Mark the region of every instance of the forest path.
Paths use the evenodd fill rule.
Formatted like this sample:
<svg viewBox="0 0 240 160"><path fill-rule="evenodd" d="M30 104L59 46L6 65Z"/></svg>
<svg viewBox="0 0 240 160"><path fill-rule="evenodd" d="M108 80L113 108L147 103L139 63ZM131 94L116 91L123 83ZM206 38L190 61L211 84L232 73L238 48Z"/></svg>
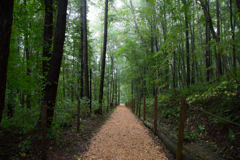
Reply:
<svg viewBox="0 0 240 160"><path fill-rule="evenodd" d="M91 159L101 160L99 159L108 160L112 159L127 160L125 159L134 160L143 160L141 159L148 160L146 159L153 160L151 159L158 160L163 160L168 159L166 155L168 151L162 142L158 139L154 137L153 133L149 129L145 127L143 123L132 114L124 105L120 105L106 122L94 136L91 140L91 142L88 149L81 158L85 160L86 159Z"/></svg>

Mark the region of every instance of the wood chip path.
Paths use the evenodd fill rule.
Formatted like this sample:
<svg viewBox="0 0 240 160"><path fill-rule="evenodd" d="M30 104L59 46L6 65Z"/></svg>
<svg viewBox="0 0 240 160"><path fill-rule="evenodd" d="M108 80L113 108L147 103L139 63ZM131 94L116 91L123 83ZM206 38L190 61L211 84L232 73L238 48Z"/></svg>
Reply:
<svg viewBox="0 0 240 160"><path fill-rule="evenodd" d="M92 139L88 149L79 159L86 160L113 160L111 159L118 160L164 160L168 159L165 154L167 151L161 141L154 137L151 131L144 126L141 121L136 118L124 105L119 105L116 110L96 134Z"/></svg>

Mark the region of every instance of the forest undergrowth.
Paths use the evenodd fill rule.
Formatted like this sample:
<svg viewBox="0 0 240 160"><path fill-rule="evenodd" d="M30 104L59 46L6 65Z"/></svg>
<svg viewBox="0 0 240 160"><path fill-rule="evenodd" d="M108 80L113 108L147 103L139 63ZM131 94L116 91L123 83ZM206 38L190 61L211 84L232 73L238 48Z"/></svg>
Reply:
<svg viewBox="0 0 240 160"><path fill-rule="evenodd" d="M88 144L93 135L101 126L105 121L111 114L113 110L109 110L108 114L106 108L103 104L103 115L95 114L89 112L89 107L83 107L87 104L84 98L81 100L82 104L80 108L80 129L81 130L77 131L77 118L76 114L77 106L76 102L72 102L69 100L60 100L56 105L52 128L48 130L47 139L47 155L48 159L70 159L82 153L86 150ZM40 112L33 112L32 114L21 117L21 120L17 119L9 122L3 123L0 129L0 160L4 160L35 159L40 159L42 155L41 150L41 129L38 128L37 123L37 118ZM92 103L92 111L97 108L96 102L94 100ZM31 117L33 122L28 122ZM26 126L31 126L27 128Z"/></svg>
<svg viewBox="0 0 240 160"><path fill-rule="evenodd" d="M221 77L219 81L216 80L211 82L191 85L190 87L183 90L177 89L176 90L172 89L158 95L158 108L159 114L158 123L162 129L169 133L171 139L177 141L178 126L180 106L180 101L181 97L186 97L187 101L186 100L187 107L184 134L184 144L193 143L200 143L208 147L214 152L219 154L228 159L240 159L240 153L239 147L240 141L240 119L239 115L240 111L240 92L239 77L230 79ZM153 105L153 99L147 99L147 105ZM147 107L147 114L152 113L153 107ZM207 114L207 112L217 116L217 117ZM230 121L237 124L230 123L222 119Z"/></svg>

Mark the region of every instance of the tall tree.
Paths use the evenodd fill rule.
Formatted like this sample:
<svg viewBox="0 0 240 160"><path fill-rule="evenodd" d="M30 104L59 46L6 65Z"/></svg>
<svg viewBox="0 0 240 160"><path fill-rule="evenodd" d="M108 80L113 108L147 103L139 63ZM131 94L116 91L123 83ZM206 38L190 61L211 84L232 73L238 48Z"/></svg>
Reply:
<svg viewBox="0 0 240 160"><path fill-rule="evenodd" d="M186 54L187 58L186 56L187 60L187 87L189 87L190 83L190 64L189 49L189 40L188 25L188 14L187 16L188 9L187 5L186 0L183 0L184 7L185 9L184 8L185 22L185 26L186 42Z"/></svg>
<svg viewBox="0 0 240 160"><path fill-rule="evenodd" d="M101 109L102 107L103 91L104 83L105 67L106 52L107 44L107 32L108 16L108 0L105 0L105 13L104 28L104 36L103 51L102 57L101 68L101 75L100 84L99 99L99 103Z"/></svg>
<svg viewBox="0 0 240 160"><path fill-rule="evenodd" d="M1 76L0 81L0 123L2 120L2 116L5 103L5 94L6 88L7 70L8 64L9 50L11 34L12 23L13 17L13 10L14 0L9 0L5 1L0 1L0 24L0 78Z"/></svg>
<svg viewBox="0 0 240 160"><path fill-rule="evenodd" d="M213 27L212 20L208 9L206 8L208 7L207 3L204 4L203 0L199 0L203 10L206 20L206 22L209 26L210 32L211 30L212 35L215 40L218 46L219 44L220 46L220 40L215 31ZM222 56L224 67L227 74L228 70L228 69L225 55L223 54ZM219 66L219 63L215 63L218 64ZM221 52L220 53L221 55Z"/></svg>
<svg viewBox="0 0 240 160"><path fill-rule="evenodd" d="M219 8L219 4L218 0L216 0L216 4L217 18L217 35L219 39L220 42L220 32L219 17L219 11L220 13ZM218 66L217 64L218 68L217 66L218 70L217 68L218 71L218 74L221 75L223 74L222 71L221 56L220 52L218 50L217 53L218 51L217 56L217 60Z"/></svg>
<svg viewBox="0 0 240 160"><path fill-rule="evenodd" d="M53 27L53 0L45 0L45 11L44 28L44 34L43 51L43 57L48 58L45 60L43 60L42 65L43 69L42 69L44 78L47 78L47 74L49 70L49 64L51 56L50 49L52 45Z"/></svg>
<svg viewBox="0 0 240 160"><path fill-rule="evenodd" d="M49 70L47 77L47 81L45 90L44 101L46 101L48 106L47 113L47 119L48 127L50 127L52 123L52 119L54 114L54 108L56 100L58 84L60 71L61 61L62 63L63 48L65 37L66 22L66 18L67 6L68 0L60 0L62 1L58 1L58 10L56 27L55 32L53 47L53 53L52 53L50 65Z"/></svg>
<svg viewBox="0 0 240 160"><path fill-rule="evenodd" d="M28 27L24 28L24 41L25 41L24 45L24 49L26 54L27 66L27 76L31 75L30 74L30 70L29 61L30 61L29 56L29 39L28 41L29 37L28 28L29 28L28 26L28 22L27 24L26 22L27 26ZM29 91L28 90L27 97L27 108L29 109L31 108L30 103L30 99L31 95ZM26 15L28 15L27 12L27 2L28 1L24 0L25 12Z"/></svg>
<svg viewBox="0 0 240 160"><path fill-rule="evenodd" d="M84 78L84 59L83 44L83 5L81 4L80 10L81 14L80 19L80 35L81 33L80 38L81 36L80 45L80 52L81 66L80 77L81 75L80 80L80 98L82 98L84 94L84 88L83 86L84 80L83 76Z"/></svg>
<svg viewBox="0 0 240 160"><path fill-rule="evenodd" d="M232 41L233 45L232 44L233 50L232 52L233 56L233 68L235 76L236 76L237 72L236 71L236 56L235 49L236 51L234 42L235 36L235 22L236 22L235 17L233 21L232 19L233 15L232 10L232 0L230 0L230 18L231 30L232 34L231 34L233 42Z"/></svg>
<svg viewBox="0 0 240 160"><path fill-rule="evenodd" d="M83 10L83 20L82 18L83 24L83 44L84 60L84 68L85 84L85 95L89 100L89 85L88 68L88 51L87 34L87 20L86 7L87 9L86 4L87 6L86 1L87 0L82 0Z"/></svg>
<svg viewBox="0 0 240 160"><path fill-rule="evenodd" d="M43 91L43 95L44 95L46 91L46 87L45 87L47 79L47 74L49 70L51 56L50 49L52 45L53 27L53 0L46 0L44 1L45 5L45 11L44 26L44 30L43 39L44 37L43 46L43 57L45 58L47 58L42 61L42 73L44 78L43 82L43 86L44 90ZM65 98L65 86L63 86L63 92ZM64 81L64 68L63 70L63 83Z"/></svg>
<svg viewBox="0 0 240 160"><path fill-rule="evenodd" d="M198 6L196 4L197 3L196 0L195 1L195 5L197 14L198 27L199 33L200 42L201 48L202 56L204 60L206 66L206 61L203 48L203 39L202 41L203 37L202 39L202 33L201 26L199 22L199 17Z"/></svg>

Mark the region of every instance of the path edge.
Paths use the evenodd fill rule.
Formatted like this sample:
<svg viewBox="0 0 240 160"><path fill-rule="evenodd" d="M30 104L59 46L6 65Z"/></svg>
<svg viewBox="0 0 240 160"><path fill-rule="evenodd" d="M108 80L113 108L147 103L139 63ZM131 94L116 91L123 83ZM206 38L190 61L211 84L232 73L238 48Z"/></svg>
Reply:
<svg viewBox="0 0 240 160"><path fill-rule="evenodd" d="M173 141L165 135L166 134L161 131L162 130L157 129L156 132L156 134L160 140L164 143L168 150L176 157L177 147L177 143ZM126 106L124 105L137 119L141 121L142 125L143 123L145 127L146 127L152 131L153 129L153 124L152 124L149 122L145 120L145 122L143 122L142 117L140 118L134 113ZM185 154L188 153L192 153L189 151L185 148L184 148L182 156L182 160L190 160L197 159L195 158L190 154ZM199 158L201 157L196 157Z"/></svg>

